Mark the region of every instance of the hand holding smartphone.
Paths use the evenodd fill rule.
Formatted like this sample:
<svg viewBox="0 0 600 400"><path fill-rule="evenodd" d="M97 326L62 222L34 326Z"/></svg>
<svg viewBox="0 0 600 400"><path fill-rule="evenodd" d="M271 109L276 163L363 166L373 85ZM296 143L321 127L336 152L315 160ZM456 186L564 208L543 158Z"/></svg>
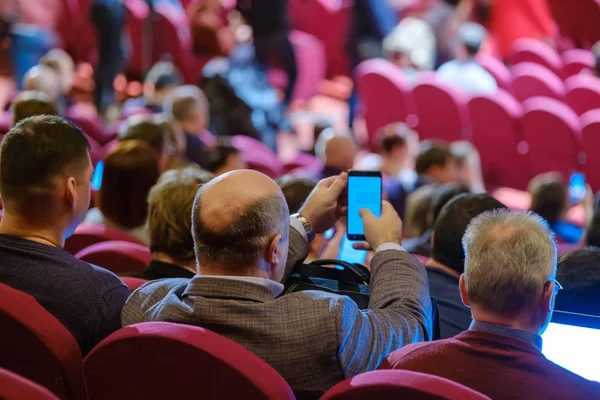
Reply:
<svg viewBox="0 0 600 400"><path fill-rule="evenodd" d="M350 171L348 174L348 184L347 188L348 196L348 225L347 238L351 241L364 241L365 237L363 221L359 213L360 209L368 209L377 217L381 217L382 191L382 176L380 172L376 171Z"/></svg>

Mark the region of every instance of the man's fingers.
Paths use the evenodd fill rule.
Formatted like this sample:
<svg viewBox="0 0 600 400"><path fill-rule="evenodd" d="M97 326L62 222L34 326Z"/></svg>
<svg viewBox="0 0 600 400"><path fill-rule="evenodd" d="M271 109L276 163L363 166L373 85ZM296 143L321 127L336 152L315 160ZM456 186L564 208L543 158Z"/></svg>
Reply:
<svg viewBox="0 0 600 400"><path fill-rule="evenodd" d="M348 176L346 172L342 172L335 180L328 189L335 197L337 199L345 188L346 188Z"/></svg>
<svg viewBox="0 0 600 400"><path fill-rule="evenodd" d="M385 214L391 212L396 212L394 208L389 201L382 201L382 214Z"/></svg>
<svg viewBox="0 0 600 400"><path fill-rule="evenodd" d="M357 250L362 250L371 251L372 249L370 245L366 242L358 242L353 244L352 243L352 247Z"/></svg>
<svg viewBox="0 0 600 400"><path fill-rule="evenodd" d="M331 176L331 177L323 179L320 182L319 180L318 186L321 186L326 188L330 188L338 178L338 176Z"/></svg>
<svg viewBox="0 0 600 400"><path fill-rule="evenodd" d="M363 220L367 218L373 218L375 217L373 213L368 209L360 209L359 212L359 214Z"/></svg>

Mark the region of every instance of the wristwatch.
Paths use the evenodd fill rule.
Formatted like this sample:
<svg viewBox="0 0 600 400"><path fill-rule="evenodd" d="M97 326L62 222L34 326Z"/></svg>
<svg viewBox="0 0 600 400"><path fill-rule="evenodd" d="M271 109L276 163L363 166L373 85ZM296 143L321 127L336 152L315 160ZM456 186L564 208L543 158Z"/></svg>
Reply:
<svg viewBox="0 0 600 400"><path fill-rule="evenodd" d="M312 226L304 216L299 213L297 213L290 216L300 221L304 228L306 232L308 240L309 243L313 241L316 235L313 227Z"/></svg>

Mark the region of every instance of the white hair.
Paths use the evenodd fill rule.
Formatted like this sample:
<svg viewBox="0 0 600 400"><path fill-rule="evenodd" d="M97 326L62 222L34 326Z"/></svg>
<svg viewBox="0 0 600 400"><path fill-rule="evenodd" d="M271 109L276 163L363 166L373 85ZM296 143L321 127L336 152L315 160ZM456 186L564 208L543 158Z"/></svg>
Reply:
<svg viewBox="0 0 600 400"><path fill-rule="evenodd" d="M395 52L408 54L413 64L420 70L433 70L435 61L436 41L435 36L427 23L419 18L411 17L407 17L402 20L383 41L384 52L388 53Z"/></svg>
<svg viewBox="0 0 600 400"><path fill-rule="evenodd" d="M532 306L541 293L544 284L556 275L557 255L554 237L545 220L531 212L503 210L497 210L489 212L485 212L472 220L462 240L465 253L465 281L470 302L488 311L501 314L519 312Z"/></svg>

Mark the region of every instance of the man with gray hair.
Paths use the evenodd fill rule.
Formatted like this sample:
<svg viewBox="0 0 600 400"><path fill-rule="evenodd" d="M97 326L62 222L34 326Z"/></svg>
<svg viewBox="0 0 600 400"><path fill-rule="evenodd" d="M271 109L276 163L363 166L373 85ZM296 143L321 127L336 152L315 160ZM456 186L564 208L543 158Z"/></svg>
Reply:
<svg viewBox="0 0 600 400"><path fill-rule="evenodd" d="M561 286L556 280L557 254L553 236L546 222L538 215L528 212L514 212L506 210L497 210L481 214L472 221L463 238L465 254L465 270L460 279L460 294L466 306L471 307L473 322L468 330L452 338L430 343L423 343L407 346L389 355L380 368L403 369L440 376L460 383L495 399L515 398L532 399L600 399L600 384L589 381L547 360L541 352L542 344L541 334L545 331L553 312L555 298Z"/></svg>

